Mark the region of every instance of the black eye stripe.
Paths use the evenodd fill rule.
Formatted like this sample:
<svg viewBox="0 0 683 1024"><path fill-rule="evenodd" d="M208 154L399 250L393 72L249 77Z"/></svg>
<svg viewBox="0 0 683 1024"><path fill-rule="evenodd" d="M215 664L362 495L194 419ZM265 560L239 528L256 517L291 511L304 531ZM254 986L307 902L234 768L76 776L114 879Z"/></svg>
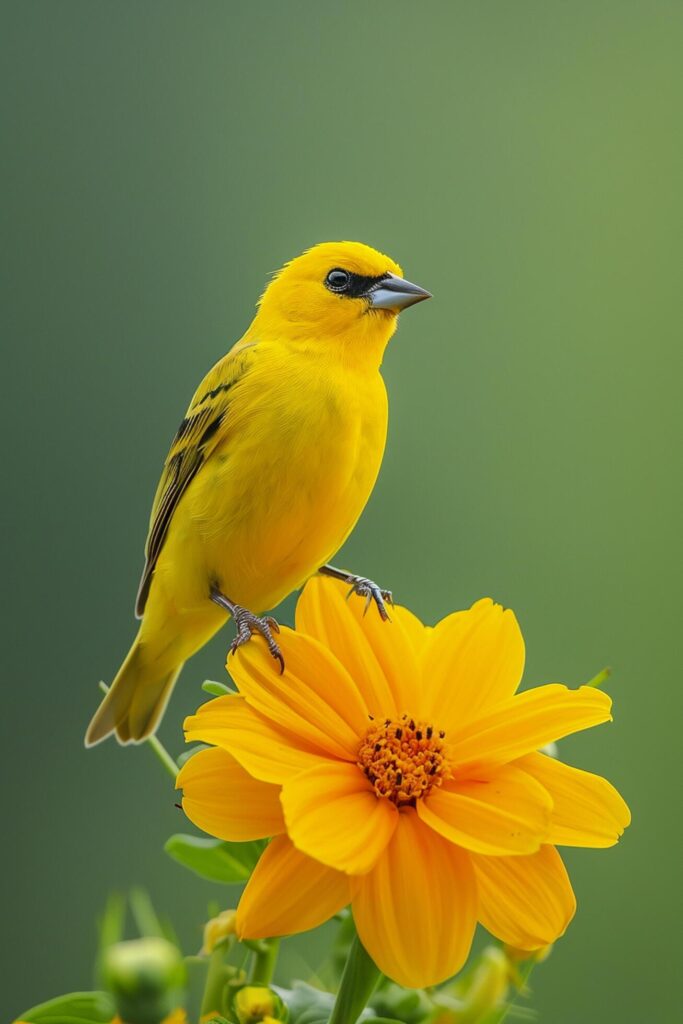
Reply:
<svg viewBox="0 0 683 1024"><path fill-rule="evenodd" d="M344 293L350 297L360 297L365 296L382 281L388 277L387 273L377 276L365 276L352 273L350 285Z"/></svg>
<svg viewBox="0 0 683 1024"><path fill-rule="evenodd" d="M388 273L376 276L367 276L347 271L348 277L348 282L343 288L339 288L329 285L327 277L325 281L325 286L337 294L352 298L364 297L368 295L374 287L375 287L388 277ZM335 268L335 270L340 270L343 268Z"/></svg>

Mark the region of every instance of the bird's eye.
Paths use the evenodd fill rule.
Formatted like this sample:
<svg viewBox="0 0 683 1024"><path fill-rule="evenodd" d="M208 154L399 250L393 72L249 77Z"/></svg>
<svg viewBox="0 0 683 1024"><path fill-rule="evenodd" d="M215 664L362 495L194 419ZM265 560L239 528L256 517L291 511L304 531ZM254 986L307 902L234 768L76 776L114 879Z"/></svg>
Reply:
<svg viewBox="0 0 683 1024"><path fill-rule="evenodd" d="M339 268L335 268L330 271L327 276L325 282L326 285L331 291L340 293L346 291L351 281L351 276L349 272Z"/></svg>

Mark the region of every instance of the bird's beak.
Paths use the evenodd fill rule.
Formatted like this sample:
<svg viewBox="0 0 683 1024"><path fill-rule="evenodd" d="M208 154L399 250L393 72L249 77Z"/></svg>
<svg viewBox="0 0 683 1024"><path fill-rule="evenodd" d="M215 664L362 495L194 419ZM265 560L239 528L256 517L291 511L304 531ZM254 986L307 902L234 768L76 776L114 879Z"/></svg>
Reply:
<svg viewBox="0 0 683 1024"><path fill-rule="evenodd" d="M398 312L416 303L423 301L432 297L431 293L417 285L390 273L371 291L368 297L373 308L389 309Z"/></svg>

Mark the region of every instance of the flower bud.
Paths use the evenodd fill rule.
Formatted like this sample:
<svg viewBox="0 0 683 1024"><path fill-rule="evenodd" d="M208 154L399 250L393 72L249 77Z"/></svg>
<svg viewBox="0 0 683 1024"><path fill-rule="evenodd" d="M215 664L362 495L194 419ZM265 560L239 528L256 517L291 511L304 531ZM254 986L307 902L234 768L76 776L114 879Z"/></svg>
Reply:
<svg viewBox="0 0 683 1024"><path fill-rule="evenodd" d="M287 1011L279 996L272 990L264 986L244 986L235 993L232 1003L233 1012L239 1024L259 1024L263 1022L268 1023L286 1019Z"/></svg>
<svg viewBox="0 0 683 1024"><path fill-rule="evenodd" d="M104 983L111 992L120 1018L128 1024L156 1024L175 1013L184 999L185 967L180 953L174 945L162 938L149 937L136 940L117 943L107 948L103 957L102 970ZM170 1017L172 1021L183 1019Z"/></svg>
<svg viewBox="0 0 683 1024"><path fill-rule="evenodd" d="M212 953L218 942L231 935L235 934L236 911L231 909L220 912L216 917L209 920L205 925L204 929L202 954L207 955Z"/></svg>
<svg viewBox="0 0 683 1024"><path fill-rule="evenodd" d="M500 1008L507 995L510 973L508 961L503 951L498 946L488 946L482 952L467 985L467 990L463 993L461 1009L454 1015L458 1024L475 1024L488 1018L491 1013Z"/></svg>

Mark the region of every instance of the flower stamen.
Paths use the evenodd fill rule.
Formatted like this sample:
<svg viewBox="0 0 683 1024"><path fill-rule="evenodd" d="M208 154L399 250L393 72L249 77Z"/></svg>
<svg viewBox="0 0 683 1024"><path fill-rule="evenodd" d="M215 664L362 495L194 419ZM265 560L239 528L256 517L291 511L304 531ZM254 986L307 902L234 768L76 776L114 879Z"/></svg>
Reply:
<svg viewBox="0 0 683 1024"><path fill-rule="evenodd" d="M435 732L433 725L417 721L405 714L398 720L385 719L383 724L375 724L373 718L358 751L358 764L371 783L377 796L388 799L398 805L414 805L417 799L424 798L434 786L439 786L449 774L448 766L443 752L444 731Z"/></svg>

